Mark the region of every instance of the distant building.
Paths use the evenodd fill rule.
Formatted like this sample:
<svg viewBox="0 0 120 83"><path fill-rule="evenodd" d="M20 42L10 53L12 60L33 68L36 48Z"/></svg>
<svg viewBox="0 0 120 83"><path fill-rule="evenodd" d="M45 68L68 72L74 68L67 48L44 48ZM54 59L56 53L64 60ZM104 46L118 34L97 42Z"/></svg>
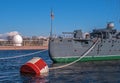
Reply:
<svg viewBox="0 0 120 83"><path fill-rule="evenodd" d="M19 32L15 31L11 31L13 32L9 32L4 34L0 34L0 46L48 46L48 42L49 40L48 39L50 38L43 36L35 36L29 37L25 36L21 36Z"/></svg>
<svg viewBox="0 0 120 83"><path fill-rule="evenodd" d="M12 38L13 44L15 46L22 46L23 40L22 36L18 35L13 36L13 40Z"/></svg>

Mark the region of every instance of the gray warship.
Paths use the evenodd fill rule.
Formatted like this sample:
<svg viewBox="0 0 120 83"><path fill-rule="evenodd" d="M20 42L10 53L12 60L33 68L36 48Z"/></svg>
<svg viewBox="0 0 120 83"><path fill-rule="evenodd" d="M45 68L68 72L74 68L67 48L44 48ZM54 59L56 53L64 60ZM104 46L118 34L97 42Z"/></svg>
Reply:
<svg viewBox="0 0 120 83"><path fill-rule="evenodd" d="M73 32L63 32L64 35L66 35L67 33L67 37L65 36L61 36L57 37L51 36L49 40L49 53L51 57L54 62L69 62L73 61L77 59L81 56L95 43L97 39L99 39L98 42L94 48L83 58L79 61L87 61L108 60L115 60L120 59L120 31L118 31L115 29L114 28L114 24L113 22L109 22L105 28L99 29L93 29L93 31L89 33L83 33L82 30L76 30ZM72 36L68 37L68 34L71 35Z"/></svg>

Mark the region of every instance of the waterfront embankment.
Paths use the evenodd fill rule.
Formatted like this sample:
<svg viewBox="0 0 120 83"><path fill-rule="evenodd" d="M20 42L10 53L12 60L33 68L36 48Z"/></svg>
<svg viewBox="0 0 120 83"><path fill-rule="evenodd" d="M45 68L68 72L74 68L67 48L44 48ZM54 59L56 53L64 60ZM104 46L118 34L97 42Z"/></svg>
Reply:
<svg viewBox="0 0 120 83"><path fill-rule="evenodd" d="M0 50L39 50L48 49L48 46L0 46Z"/></svg>

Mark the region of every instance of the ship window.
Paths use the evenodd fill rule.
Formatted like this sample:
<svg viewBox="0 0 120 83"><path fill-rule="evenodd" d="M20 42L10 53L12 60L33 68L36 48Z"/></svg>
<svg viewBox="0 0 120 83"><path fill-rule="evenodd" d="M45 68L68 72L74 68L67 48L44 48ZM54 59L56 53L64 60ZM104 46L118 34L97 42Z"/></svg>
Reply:
<svg viewBox="0 0 120 83"><path fill-rule="evenodd" d="M112 41L107 41L110 43Z"/></svg>
<svg viewBox="0 0 120 83"><path fill-rule="evenodd" d="M76 50L75 48L74 52L78 51Z"/></svg>
<svg viewBox="0 0 120 83"><path fill-rule="evenodd" d="M85 42L85 44L88 44L88 42Z"/></svg>
<svg viewBox="0 0 120 83"><path fill-rule="evenodd" d="M62 40L59 41L62 42Z"/></svg>

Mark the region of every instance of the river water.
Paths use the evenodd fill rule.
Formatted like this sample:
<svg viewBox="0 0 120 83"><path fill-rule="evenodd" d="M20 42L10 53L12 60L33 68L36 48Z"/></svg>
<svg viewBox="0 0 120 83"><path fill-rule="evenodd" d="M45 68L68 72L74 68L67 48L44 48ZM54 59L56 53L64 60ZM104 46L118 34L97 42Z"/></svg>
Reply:
<svg viewBox="0 0 120 83"><path fill-rule="evenodd" d="M41 57L47 63L49 67L56 66L60 66L68 63L62 63L52 64L52 62L50 58L49 59L48 51L45 51L38 53L30 55L25 55L28 54L33 53L39 51L39 50L10 50L8 51L0 51L0 83L120 83L120 60L108 61L99 61L83 62L79 62L67 67L61 69L51 70L50 70L48 75L44 76L32 76L24 75L20 74L20 67L24 64L29 60L30 60L34 57ZM17 57L20 56L22 57ZM24 55L26 56L23 56ZM11 57L13 58L10 58Z"/></svg>

